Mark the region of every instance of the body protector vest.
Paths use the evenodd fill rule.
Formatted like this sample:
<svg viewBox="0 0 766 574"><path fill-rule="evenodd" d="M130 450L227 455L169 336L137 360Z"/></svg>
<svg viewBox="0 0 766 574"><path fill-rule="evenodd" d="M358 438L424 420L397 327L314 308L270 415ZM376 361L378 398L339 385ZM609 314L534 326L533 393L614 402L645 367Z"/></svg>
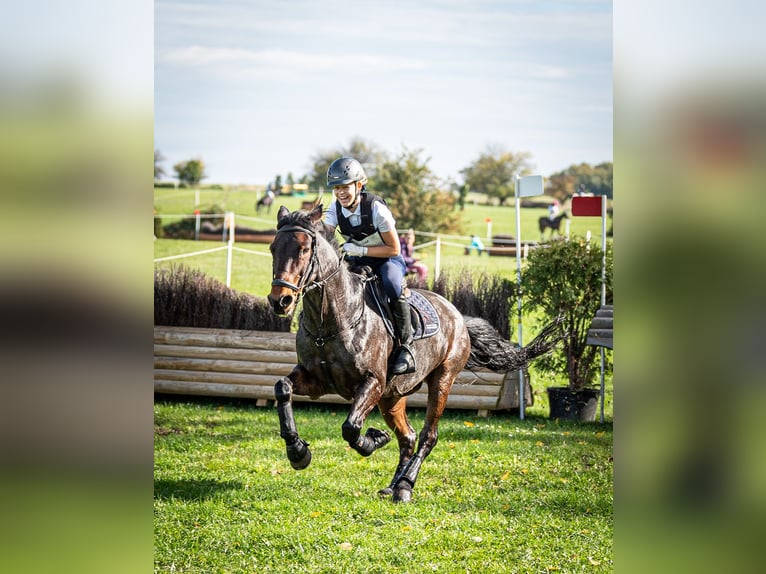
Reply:
<svg viewBox="0 0 766 574"><path fill-rule="evenodd" d="M352 226L347 218L343 215L340 203L336 203L336 215L340 232L346 241L350 240L359 245L364 246L378 246L384 244L382 237L374 224L372 212L374 202L379 201L386 205L385 199L377 195L362 191L360 199L360 215L361 223L357 226ZM365 256L360 258L360 263L370 265L374 267L386 261L389 258L382 258Z"/></svg>

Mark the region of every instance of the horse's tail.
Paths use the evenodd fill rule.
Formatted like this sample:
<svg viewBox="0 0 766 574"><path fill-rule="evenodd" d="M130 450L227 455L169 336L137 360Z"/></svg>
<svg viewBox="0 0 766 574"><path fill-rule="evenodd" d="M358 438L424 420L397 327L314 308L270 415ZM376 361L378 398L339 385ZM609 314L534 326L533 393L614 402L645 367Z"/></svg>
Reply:
<svg viewBox="0 0 766 574"><path fill-rule="evenodd" d="M508 342L486 320L475 317L465 317L465 323L467 327L471 343L471 349L469 359L466 365L467 369L482 367L495 371L509 371L518 370L534 359L552 350L566 335L561 326L564 316L559 316L542 330L527 346L521 347L515 346Z"/></svg>

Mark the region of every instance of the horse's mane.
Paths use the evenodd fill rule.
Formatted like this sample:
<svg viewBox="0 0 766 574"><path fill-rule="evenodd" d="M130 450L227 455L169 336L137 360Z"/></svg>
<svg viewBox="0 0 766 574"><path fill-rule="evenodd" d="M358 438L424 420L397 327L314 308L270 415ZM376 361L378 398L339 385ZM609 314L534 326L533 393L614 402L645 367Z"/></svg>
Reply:
<svg viewBox="0 0 766 574"><path fill-rule="evenodd" d="M331 246L337 250L339 246L334 230L331 226L325 224L323 220L316 222L310 217L311 211L303 210L296 210L281 218L278 222L277 229L287 225L293 225L305 228L319 233L329 242Z"/></svg>

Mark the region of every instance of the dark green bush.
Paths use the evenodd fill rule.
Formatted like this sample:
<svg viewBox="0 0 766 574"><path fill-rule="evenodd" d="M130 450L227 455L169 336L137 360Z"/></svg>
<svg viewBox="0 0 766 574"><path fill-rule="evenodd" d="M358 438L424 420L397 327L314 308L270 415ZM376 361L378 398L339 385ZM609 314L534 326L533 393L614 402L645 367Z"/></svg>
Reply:
<svg viewBox="0 0 766 574"><path fill-rule="evenodd" d="M586 344L587 332L594 315L601 305L602 265L603 253L600 246L588 244L583 238L575 236L568 240L554 241L530 252L527 262L522 274L522 287L524 294L524 311L529 312L540 312L539 321L544 325L563 313L565 318L563 327L568 333L561 347L537 360L536 367L542 371L567 374L570 389L581 389L593 383L598 366L599 347ZM612 304L613 298L612 286L613 256L612 246L608 243L606 257L606 304Z"/></svg>
<svg viewBox="0 0 766 574"><path fill-rule="evenodd" d="M265 298L237 292L198 270L191 269L181 265L165 269L155 269L154 278L154 324L167 326L255 330L289 332L291 319L279 317L274 313Z"/></svg>
<svg viewBox="0 0 766 574"><path fill-rule="evenodd" d="M516 290L514 284L509 280L497 275L492 275L484 272L472 274L469 270L463 269L456 272L443 271L438 278L432 281L430 289L448 299L462 314L472 316L484 318L493 325L504 338L510 339L511 328L510 323L510 315Z"/></svg>

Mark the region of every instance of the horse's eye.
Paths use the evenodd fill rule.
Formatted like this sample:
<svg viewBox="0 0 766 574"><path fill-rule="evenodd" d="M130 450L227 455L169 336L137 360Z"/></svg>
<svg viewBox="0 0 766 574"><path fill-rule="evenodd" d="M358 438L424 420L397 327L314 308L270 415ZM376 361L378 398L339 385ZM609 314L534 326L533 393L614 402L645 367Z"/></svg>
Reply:
<svg viewBox="0 0 766 574"><path fill-rule="evenodd" d="M301 255L304 256L308 256L310 253L310 248L306 247L301 249Z"/></svg>

